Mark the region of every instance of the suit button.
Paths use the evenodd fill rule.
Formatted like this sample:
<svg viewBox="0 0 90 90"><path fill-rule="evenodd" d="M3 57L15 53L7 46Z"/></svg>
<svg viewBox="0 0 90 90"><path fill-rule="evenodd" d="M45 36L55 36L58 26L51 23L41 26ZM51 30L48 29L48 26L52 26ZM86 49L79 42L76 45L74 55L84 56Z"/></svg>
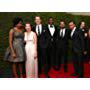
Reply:
<svg viewBox="0 0 90 90"><path fill-rule="evenodd" d="M51 40L53 43L53 38Z"/></svg>

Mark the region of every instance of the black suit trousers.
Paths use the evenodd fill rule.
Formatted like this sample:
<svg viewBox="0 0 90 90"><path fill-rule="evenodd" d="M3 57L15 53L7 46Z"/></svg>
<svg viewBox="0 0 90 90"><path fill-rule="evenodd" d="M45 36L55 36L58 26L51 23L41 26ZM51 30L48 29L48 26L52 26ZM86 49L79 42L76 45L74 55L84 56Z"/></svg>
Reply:
<svg viewBox="0 0 90 90"><path fill-rule="evenodd" d="M82 59L83 55L84 54L80 53L73 52L73 61L75 73L77 73L79 77L83 77L83 57Z"/></svg>
<svg viewBox="0 0 90 90"><path fill-rule="evenodd" d="M55 61L56 63L55 54L56 56L55 47L53 43L52 44L48 46L47 51L48 60L49 68L48 66L49 70L51 67L55 67Z"/></svg>
<svg viewBox="0 0 90 90"><path fill-rule="evenodd" d="M64 66L64 70L67 70L67 66L68 60L67 58L68 54L67 49L66 49L62 47L63 48L57 48L56 51L56 67L61 68L61 65L63 62Z"/></svg>

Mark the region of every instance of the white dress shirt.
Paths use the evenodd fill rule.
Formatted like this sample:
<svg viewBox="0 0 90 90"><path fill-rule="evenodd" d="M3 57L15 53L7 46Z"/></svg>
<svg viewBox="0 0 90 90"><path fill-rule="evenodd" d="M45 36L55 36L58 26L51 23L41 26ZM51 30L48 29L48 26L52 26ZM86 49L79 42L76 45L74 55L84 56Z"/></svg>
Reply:
<svg viewBox="0 0 90 90"><path fill-rule="evenodd" d="M54 25L53 24L51 28L49 23L48 27L50 31L52 37L54 35L55 29Z"/></svg>
<svg viewBox="0 0 90 90"><path fill-rule="evenodd" d="M40 23L40 25L36 25L36 32L38 36L38 26L39 26L40 33L41 35L42 29L42 25Z"/></svg>
<svg viewBox="0 0 90 90"><path fill-rule="evenodd" d="M76 27L74 27L74 28L71 32L71 37L72 37L75 31Z"/></svg>
<svg viewBox="0 0 90 90"><path fill-rule="evenodd" d="M62 33L63 33L63 34L62 38L63 36L64 38L66 29L64 28L65 29L60 29L60 37Z"/></svg>
<svg viewBox="0 0 90 90"><path fill-rule="evenodd" d="M85 31L83 28L82 31Z"/></svg>

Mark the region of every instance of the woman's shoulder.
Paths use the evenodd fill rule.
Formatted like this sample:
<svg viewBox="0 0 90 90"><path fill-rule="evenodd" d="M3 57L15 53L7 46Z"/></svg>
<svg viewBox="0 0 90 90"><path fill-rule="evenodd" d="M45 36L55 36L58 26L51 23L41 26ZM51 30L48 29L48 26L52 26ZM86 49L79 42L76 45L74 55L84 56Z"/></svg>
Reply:
<svg viewBox="0 0 90 90"><path fill-rule="evenodd" d="M25 35L27 32L24 32Z"/></svg>
<svg viewBox="0 0 90 90"><path fill-rule="evenodd" d="M37 34L33 31L30 32L34 35L35 35Z"/></svg>
<svg viewBox="0 0 90 90"><path fill-rule="evenodd" d="M10 33L14 33L14 29L12 27L9 32Z"/></svg>

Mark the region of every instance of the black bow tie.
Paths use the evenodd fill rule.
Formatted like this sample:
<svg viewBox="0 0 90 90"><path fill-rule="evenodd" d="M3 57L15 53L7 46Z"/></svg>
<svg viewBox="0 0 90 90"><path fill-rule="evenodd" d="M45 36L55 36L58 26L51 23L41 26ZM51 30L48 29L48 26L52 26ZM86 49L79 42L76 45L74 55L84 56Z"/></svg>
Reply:
<svg viewBox="0 0 90 90"><path fill-rule="evenodd" d="M50 25L51 28L53 28L53 25Z"/></svg>

